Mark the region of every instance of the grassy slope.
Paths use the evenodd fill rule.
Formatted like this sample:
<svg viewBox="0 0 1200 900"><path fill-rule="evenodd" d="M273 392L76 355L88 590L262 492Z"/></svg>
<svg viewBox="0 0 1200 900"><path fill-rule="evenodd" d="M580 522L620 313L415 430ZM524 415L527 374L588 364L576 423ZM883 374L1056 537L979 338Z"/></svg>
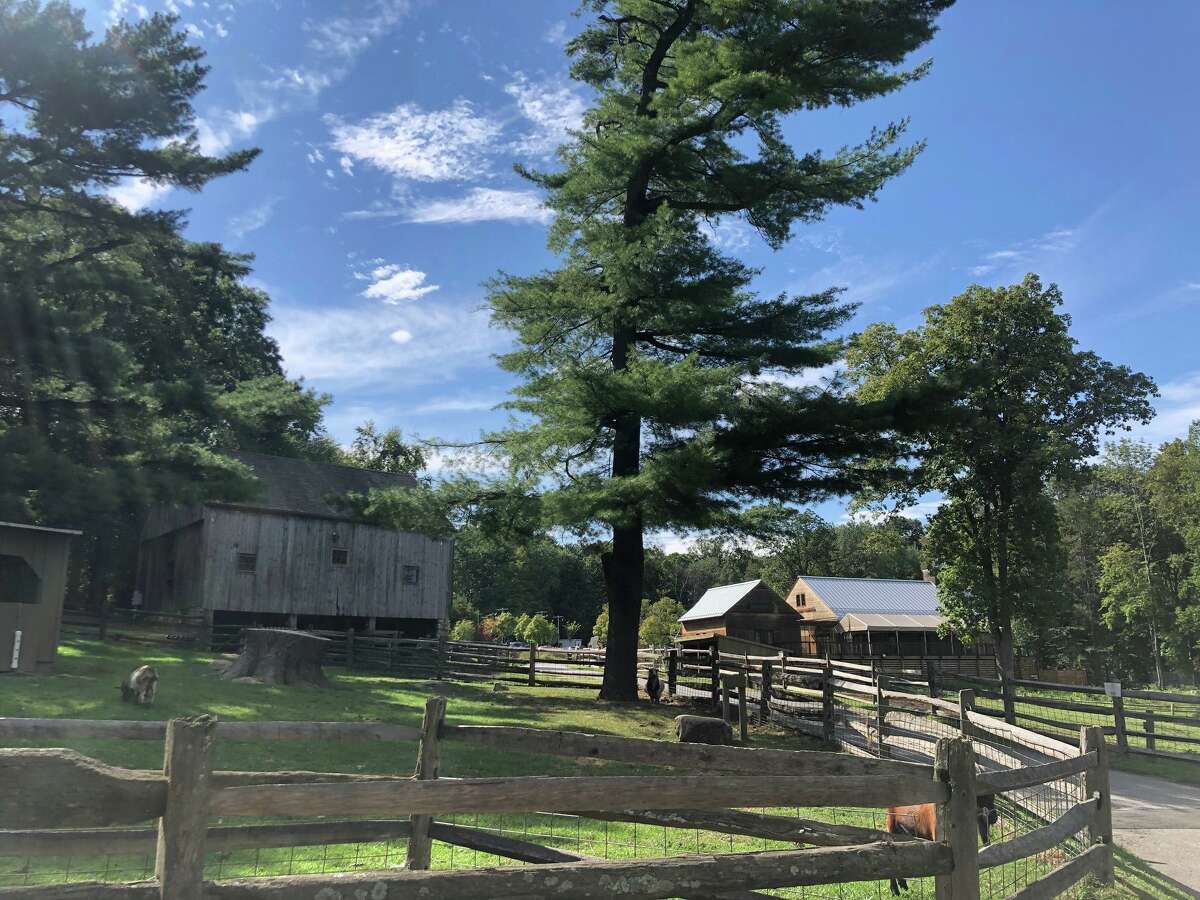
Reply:
<svg viewBox="0 0 1200 900"><path fill-rule="evenodd" d="M330 689L230 683L217 678L209 665L212 656L186 651L75 641L63 647L57 673L37 678L9 676L0 681L0 715L155 720L205 712L230 720L295 719L338 721L385 721L416 725L434 684L333 671ZM600 703L589 692L515 686L506 693L492 693L491 683L435 685L448 696L448 721L464 723L508 724L669 739L678 707ZM553 817L511 817L479 821L546 844L610 858L702 851L765 849L765 842L685 832L558 820ZM216 767L228 769L302 769L408 775L412 771L416 744L343 742L234 742L217 740ZM347 848L228 853L210 863L210 875L337 870L393 865L403 857L403 845L381 843ZM527 754L486 752L455 742L444 743L442 773L458 776L579 773L580 769L616 774L633 768L600 761L578 761ZM72 741L72 748L110 763L135 768L160 768L162 749L158 741ZM1109 897L1145 896L1182 897L1133 857L1122 854L1119 873L1127 886L1093 895ZM156 666L163 681L155 706L141 709L121 702L117 686L123 675L142 662ZM435 867L495 864L497 859L436 844ZM811 740L773 730L755 732L753 744L801 749L817 748ZM106 860L109 877L141 877L148 862L141 857ZM877 814L870 811L822 810L803 814L857 824L872 824ZM44 860L36 862L38 872L84 876L80 861ZM24 861L0 861L0 884L20 883ZM828 897L878 896L878 886L829 888ZM928 885L914 884L914 896L929 895ZM827 896L810 890L804 897Z"/></svg>

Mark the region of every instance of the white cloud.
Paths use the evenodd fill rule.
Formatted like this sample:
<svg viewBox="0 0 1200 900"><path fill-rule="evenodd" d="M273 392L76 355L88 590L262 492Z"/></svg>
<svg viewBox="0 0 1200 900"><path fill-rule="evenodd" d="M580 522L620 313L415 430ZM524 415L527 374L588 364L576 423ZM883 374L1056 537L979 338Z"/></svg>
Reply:
<svg viewBox="0 0 1200 900"><path fill-rule="evenodd" d="M1160 397L1155 403L1156 415L1150 424L1133 426L1132 437L1157 443L1186 436L1192 423L1200 420L1200 369L1179 376L1159 385Z"/></svg>
<svg viewBox="0 0 1200 900"><path fill-rule="evenodd" d="M303 24L303 28L312 35L309 45L319 53L347 58L352 58L368 48L374 41L390 32L408 12L410 8L409 0L380 0L368 6L368 11L359 15L341 16L319 21L308 20Z"/></svg>
<svg viewBox="0 0 1200 900"><path fill-rule="evenodd" d="M438 398L429 401L414 408L412 413L469 412L474 412L492 410L503 401L491 396L463 395Z"/></svg>
<svg viewBox="0 0 1200 900"><path fill-rule="evenodd" d="M312 164L323 163L325 158L322 150L318 147L313 147L306 155L308 162Z"/></svg>
<svg viewBox="0 0 1200 900"><path fill-rule="evenodd" d="M275 117L278 111L274 106L265 106L255 109L229 110L218 110L196 119L196 125L199 145L201 152L207 155L220 155L236 142L248 139L256 131L259 126Z"/></svg>
<svg viewBox="0 0 1200 900"><path fill-rule="evenodd" d="M273 320L268 330L279 343L286 370L291 377L315 378L338 388L379 386L392 393L407 386L453 380L466 370L491 371L494 364L490 355L508 347L510 339L504 331L490 327L487 312L454 305L432 303L397 306L386 305L303 308L273 305ZM401 344L392 337L401 330L412 337Z"/></svg>
<svg viewBox="0 0 1200 900"><path fill-rule="evenodd" d="M523 222L545 224L551 221L554 215L544 204L540 195L532 191L516 191L485 188L473 188L464 197L441 200L432 200L417 204L399 213L407 222L436 224L496 221ZM371 217L366 213L357 217Z"/></svg>
<svg viewBox="0 0 1200 900"><path fill-rule="evenodd" d="M236 238L241 238L248 234L265 226L273 217L278 198L272 198L230 219L229 230Z"/></svg>
<svg viewBox="0 0 1200 900"><path fill-rule="evenodd" d="M523 73L518 72L512 82L505 86L505 92L515 99L522 116L533 124L534 128L517 139L512 146L513 151L538 155L548 155L569 137L568 131L580 128L586 108L585 100L563 79L553 79L540 82L530 82Z"/></svg>
<svg viewBox="0 0 1200 900"><path fill-rule="evenodd" d="M559 21L550 25L543 34L543 40L548 43L553 44L562 44L565 38L568 24L564 21Z"/></svg>
<svg viewBox="0 0 1200 900"><path fill-rule="evenodd" d="M143 178L126 178L119 183L106 189L105 193L109 198L133 212L137 212L149 206L154 204L171 190L171 185L157 184Z"/></svg>
<svg viewBox="0 0 1200 900"><path fill-rule="evenodd" d="M386 303L395 304L407 300L417 299L439 289L439 285L425 285L426 273L393 264L378 266L366 274L356 272L356 278L373 282L363 291L363 295L369 298L382 300Z"/></svg>
<svg viewBox="0 0 1200 900"><path fill-rule="evenodd" d="M968 268L969 274L975 277L983 277L996 272L1011 272L1015 269L1032 269L1037 267L1035 263L1048 257L1066 253L1076 248L1080 241L1080 229L1059 228L1050 231L1038 237L987 253L984 257L984 261Z"/></svg>
<svg viewBox="0 0 1200 900"><path fill-rule="evenodd" d="M390 334L390 338L393 343L402 345L410 342L413 337L412 332L403 328L398 328Z"/></svg>
<svg viewBox="0 0 1200 900"><path fill-rule="evenodd" d="M705 233L716 248L726 252L732 252L748 249L755 234L753 227L743 220L735 217L726 217L721 219L714 225L706 222L701 224L701 231Z"/></svg>
<svg viewBox="0 0 1200 900"><path fill-rule="evenodd" d="M342 156L339 160L339 165L343 172L349 176L353 177L354 173L354 162L350 157Z"/></svg>
<svg viewBox="0 0 1200 900"><path fill-rule="evenodd" d="M486 175L489 169L488 156L502 130L500 123L486 115L476 113L474 106L466 99L460 99L446 109L426 111L414 104L402 104L390 112L368 118L357 124L348 124L333 116L326 117L333 137L333 146L348 157L374 165L399 179L422 181L470 180Z"/></svg>

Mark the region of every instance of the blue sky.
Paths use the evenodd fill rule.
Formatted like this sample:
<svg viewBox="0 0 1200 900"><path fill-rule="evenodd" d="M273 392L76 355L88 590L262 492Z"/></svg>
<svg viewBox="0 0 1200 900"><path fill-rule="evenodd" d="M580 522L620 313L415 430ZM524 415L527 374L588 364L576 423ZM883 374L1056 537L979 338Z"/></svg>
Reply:
<svg viewBox="0 0 1200 900"><path fill-rule="evenodd" d="M289 374L335 396L327 417L331 432L343 442L364 418L421 435L467 440L505 420L494 408L511 383L490 358L509 344L480 311L484 281L499 270L529 273L554 262L544 248L546 217L534 192L511 171L513 161L552 166L551 149L588 103L585 93L567 79L563 40L581 27L570 0L321 2L184 0L91 2L88 20L99 29L113 17L175 9L209 55L209 88L197 101L202 144L210 152L258 145L264 152L247 173L224 178L197 196L127 184L116 193L124 203L190 208L189 236L256 254L254 281L272 295L273 325ZM815 291L837 284L862 305L853 327L884 319L915 326L924 307L951 297L973 281L1005 284L1032 270L1062 286L1080 345L1151 374L1162 389L1158 419L1139 434L1156 441L1181 434L1200 413L1200 182L1195 167L1200 128L1196 115L1195 47L1200 36L1200 6L1189 0L1130 5L1089 1L1024 2L964 3L943 15L940 34L917 58L935 59L926 80L893 96L851 109L804 114L790 120L787 133L800 151L860 142L871 127L908 115L911 137L929 142L917 163L864 210L838 210L773 253L740 221L721 222L715 233L724 246L762 269L761 290Z"/></svg>

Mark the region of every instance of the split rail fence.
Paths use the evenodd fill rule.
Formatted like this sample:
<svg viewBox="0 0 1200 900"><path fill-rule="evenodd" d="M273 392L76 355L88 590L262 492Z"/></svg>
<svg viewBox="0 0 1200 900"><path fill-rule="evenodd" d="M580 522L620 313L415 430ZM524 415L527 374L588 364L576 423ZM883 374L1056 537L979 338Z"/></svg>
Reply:
<svg viewBox="0 0 1200 900"><path fill-rule="evenodd" d="M1200 695L1124 688L1117 682L1107 686L1063 684L1022 679L988 679L956 674L943 674L939 680L947 687L960 685L973 687L979 710L1050 737L1061 738L1074 732L1082 725L1099 726L1120 753L1171 759L1200 763Z"/></svg>
<svg viewBox="0 0 1200 900"><path fill-rule="evenodd" d="M0 804L6 811L0 856L55 857L154 852L153 879L132 883L30 884L0 892L24 898L302 898L419 896L427 898L572 897L764 897L762 891L932 877L936 897L972 900L991 884L980 872L1011 870L1021 860L1037 859L1036 873L1013 891L985 893L1021 899L1057 896L1088 874L1112 879L1112 849L1105 747L1097 729L1083 730L1080 746L1052 762L978 773L974 742L961 735L936 739L930 764L822 752L707 746L506 726L453 725L445 721L445 697L429 698L421 728L377 723L221 722L206 716L163 723L0 718L0 738L165 740L162 772L120 768L62 749L0 749ZM418 741L415 774L407 778L330 773L213 771L216 740L333 740ZM404 855L376 870L221 880L208 877L214 857L241 848L333 845L385 839L404 840ZM450 779L439 770L443 745L455 741L490 751L509 751L687 770L685 774ZM578 823L656 826L663 832L662 853L650 858L604 858L595 845L575 851L508 835L495 821L514 815L571 817ZM1085 795L1059 815L979 849L976 804L980 795L1011 796L1072 781L1082 783ZM887 834L874 827L823 822L818 814L831 808L867 810L926 803L938 805L938 840ZM668 832L751 838L782 849L680 855ZM432 871L435 845L491 854L532 866ZM214 825L212 819L324 817L333 808L343 820ZM780 807L795 807L813 818L777 814ZM970 713L971 729L996 727Z"/></svg>

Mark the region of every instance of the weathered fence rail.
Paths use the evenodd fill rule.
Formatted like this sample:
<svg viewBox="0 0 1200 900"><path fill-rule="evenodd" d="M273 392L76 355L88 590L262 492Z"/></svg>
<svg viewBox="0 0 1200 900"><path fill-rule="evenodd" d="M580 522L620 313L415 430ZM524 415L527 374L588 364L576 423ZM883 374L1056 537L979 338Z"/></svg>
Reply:
<svg viewBox="0 0 1200 900"><path fill-rule="evenodd" d="M1054 896L1089 874L1111 878L1111 827L1105 746L1097 728L1083 731L1081 747L1040 738L1063 758L999 771L976 770L987 758L975 732L1021 740L1026 730L970 711L969 705L875 686L875 701L883 705L865 717L885 723L886 732L875 737L879 753L903 755L911 728L893 727L887 718L922 714L956 724L933 748L932 764L835 753L684 744L509 726L462 725L444 722L444 697L430 698L422 728L376 723L217 722L206 717L162 723L0 718L0 740L112 738L165 741L164 768L159 773L108 766L67 750L0 750L0 805L7 811L0 856L125 853L156 848L155 883L27 886L19 889L20 897L286 897L369 896L395 888L429 898L539 896L570 879L570 897L750 897L771 888L933 876L939 897L979 898L980 873L1075 843L1065 863L1012 896ZM754 837L805 848L607 861L439 818L453 813L571 814L571 816ZM416 774L410 778L311 772L213 772L213 744L223 740L277 740L419 741ZM406 871L203 881L205 854L242 848L305 846L386 839L407 840ZM439 772L440 744L454 740L485 748L619 762L688 771L683 774L452 779ZM979 851L976 839L976 797L1060 784L1082 778L1088 792L1053 817ZM744 811L744 806L874 807L936 803L944 836L936 842L856 826ZM536 864L536 870L429 871L432 841ZM214 826L212 816L315 817L336 808L340 820Z"/></svg>
<svg viewBox="0 0 1200 900"><path fill-rule="evenodd" d="M1107 686L1081 685L1023 679L990 679L958 674L941 673L940 679L944 686L959 684L970 686L977 698L991 702L977 703L976 709L1051 738L1060 739L1077 731L1081 725L1099 726L1120 753L1154 756L1200 763L1200 694L1131 689L1115 684Z"/></svg>

